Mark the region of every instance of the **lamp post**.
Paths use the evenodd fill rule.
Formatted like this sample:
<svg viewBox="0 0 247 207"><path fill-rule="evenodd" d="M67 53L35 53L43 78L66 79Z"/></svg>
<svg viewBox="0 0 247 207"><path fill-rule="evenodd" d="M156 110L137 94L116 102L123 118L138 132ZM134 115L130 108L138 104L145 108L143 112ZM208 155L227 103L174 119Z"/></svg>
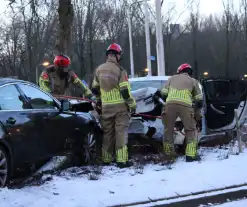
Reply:
<svg viewBox="0 0 247 207"><path fill-rule="evenodd" d="M145 0L144 8L145 10L145 28L146 44L146 53L147 63L148 73L149 76L152 75L151 62L151 56L150 41L149 24L150 17L149 16L148 9L148 5L147 0Z"/></svg>
<svg viewBox="0 0 247 207"><path fill-rule="evenodd" d="M43 66L46 67L50 65L50 63L46 61L42 63L38 65L37 64L36 71L36 84L38 84L38 81L39 77L38 74L39 76L38 71L39 66Z"/></svg>
<svg viewBox="0 0 247 207"><path fill-rule="evenodd" d="M129 36L130 52L130 59L131 73L131 77L134 78L134 64L133 51L133 47L132 36L132 32L131 19L131 15L130 8L128 8L128 20Z"/></svg>
<svg viewBox="0 0 247 207"><path fill-rule="evenodd" d="M208 76L208 72L207 71L202 74L206 77Z"/></svg>
<svg viewBox="0 0 247 207"><path fill-rule="evenodd" d="M130 54L130 59L131 73L132 79L134 76L134 65L133 48L132 34L131 17L131 8L134 4L141 3L145 1L145 5L144 3L145 9L145 24L146 42L147 60L147 66L150 70L151 72L151 67L150 50L150 45L149 28L149 21L148 10L148 6L147 1L150 1L148 0L142 0L140 1L134 2L128 6L128 11L127 9L128 15L127 13L128 21L129 36Z"/></svg>
<svg viewBox="0 0 247 207"><path fill-rule="evenodd" d="M161 2L160 0L156 0L156 35L156 39L157 43L156 44L157 54L158 72L158 76L162 76L165 75L165 62L164 45L163 38L162 27L161 10Z"/></svg>

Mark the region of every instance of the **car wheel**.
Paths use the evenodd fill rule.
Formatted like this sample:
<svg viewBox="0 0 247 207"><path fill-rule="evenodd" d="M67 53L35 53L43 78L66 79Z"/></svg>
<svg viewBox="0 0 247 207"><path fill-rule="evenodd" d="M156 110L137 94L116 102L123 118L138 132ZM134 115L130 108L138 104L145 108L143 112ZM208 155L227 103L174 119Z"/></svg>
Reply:
<svg viewBox="0 0 247 207"><path fill-rule="evenodd" d="M90 134L89 132L85 138L84 137L83 152L83 157L84 161L86 164L90 164L96 161L97 155L97 147L96 138L95 134L90 132Z"/></svg>
<svg viewBox="0 0 247 207"><path fill-rule="evenodd" d="M9 159L5 149L4 148L0 146L0 187L4 187L7 184L10 172L9 173L10 166Z"/></svg>

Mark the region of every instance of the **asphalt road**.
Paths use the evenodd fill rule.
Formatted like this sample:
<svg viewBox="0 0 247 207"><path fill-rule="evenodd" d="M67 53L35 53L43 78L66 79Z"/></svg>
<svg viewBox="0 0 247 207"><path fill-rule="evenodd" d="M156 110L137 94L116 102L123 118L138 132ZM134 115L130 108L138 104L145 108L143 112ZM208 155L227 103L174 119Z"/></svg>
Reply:
<svg viewBox="0 0 247 207"><path fill-rule="evenodd" d="M201 205L215 204L224 203L228 201L226 200L230 200L232 201L242 199L247 197L247 190L239 190L239 191L224 193L216 195L198 198L190 200L183 201L169 204L157 205L153 205L156 207L198 207Z"/></svg>

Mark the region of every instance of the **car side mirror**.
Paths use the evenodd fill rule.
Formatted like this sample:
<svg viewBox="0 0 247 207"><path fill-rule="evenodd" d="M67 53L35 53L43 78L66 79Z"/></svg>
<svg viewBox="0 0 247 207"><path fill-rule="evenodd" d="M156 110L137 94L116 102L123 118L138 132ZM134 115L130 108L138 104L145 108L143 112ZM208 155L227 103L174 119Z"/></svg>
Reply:
<svg viewBox="0 0 247 207"><path fill-rule="evenodd" d="M67 100L61 100L61 111L69 111L70 109L70 102Z"/></svg>

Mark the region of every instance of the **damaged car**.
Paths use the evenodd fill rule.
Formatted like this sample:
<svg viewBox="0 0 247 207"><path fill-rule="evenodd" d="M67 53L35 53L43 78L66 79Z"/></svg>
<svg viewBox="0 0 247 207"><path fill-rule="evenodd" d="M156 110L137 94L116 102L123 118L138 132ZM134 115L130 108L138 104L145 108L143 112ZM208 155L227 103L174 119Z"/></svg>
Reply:
<svg viewBox="0 0 247 207"><path fill-rule="evenodd" d="M233 136L236 130L236 119L242 125L245 123L247 115L246 99L247 97L247 82L242 80L235 79L215 78L208 78L200 81L200 87L202 91L204 99L203 102L204 102L202 110L202 119L201 123L198 123L198 140L199 144L206 143L212 140L222 140L223 143L225 138L226 139ZM165 105L160 102L156 104L153 99L153 94L164 86L169 77L167 76L155 76L157 77L148 76L146 77L129 79L131 86L133 95L136 99L137 105L136 115L132 117L129 130L130 139L147 139L156 142L161 142L164 135L164 127L160 116L162 112L162 107ZM175 125L174 131L175 145L179 146L184 144L184 132L183 125L179 117ZM237 118L235 115L237 110Z"/></svg>
<svg viewBox="0 0 247 207"><path fill-rule="evenodd" d="M14 79L1 78L0 81L0 187L5 186L9 180L15 175L17 169L34 165L41 162L46 161L56 156L72 154L81 158L84 162L88 162L94 154L96 157L96 140L101 134L101 130L96 119L88 112L93 110L92 105L87 102L80 103L71 105L68 100L58 100L50 94L43 91L36 85L25 81Z"/></svg>

